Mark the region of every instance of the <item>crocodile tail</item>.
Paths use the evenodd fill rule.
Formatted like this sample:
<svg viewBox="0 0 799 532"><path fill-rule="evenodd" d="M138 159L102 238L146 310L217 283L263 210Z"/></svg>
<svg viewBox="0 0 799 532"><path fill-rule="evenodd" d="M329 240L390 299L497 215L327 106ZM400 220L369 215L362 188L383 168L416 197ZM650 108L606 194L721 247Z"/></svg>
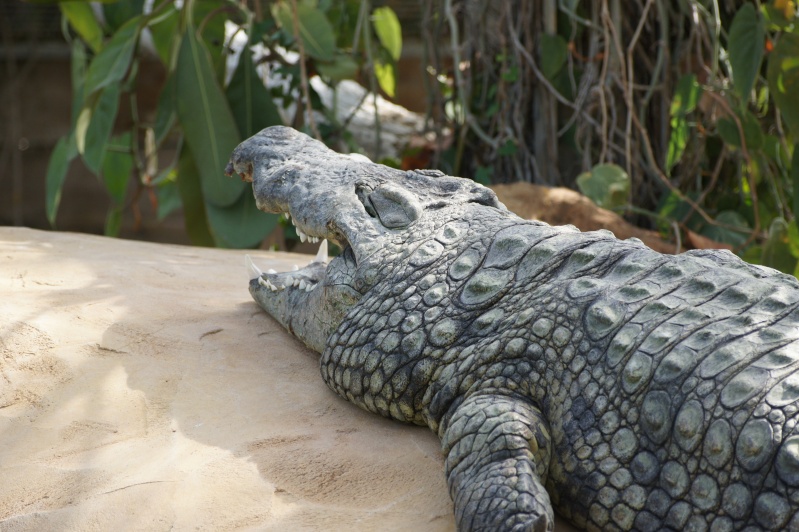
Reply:
<svg viewBox="0 0 799 532"><path fill-rule="evenodd" d="M446 472L451 496L455 504L455 512L458 530L518 530L551 531L554 527L554 517L548 493L544 486L549 465L551 444L548 425L539 410L526 399L506 395L481 394L470 396L455 408L442 435L442 445L446 458Z"/></svg>

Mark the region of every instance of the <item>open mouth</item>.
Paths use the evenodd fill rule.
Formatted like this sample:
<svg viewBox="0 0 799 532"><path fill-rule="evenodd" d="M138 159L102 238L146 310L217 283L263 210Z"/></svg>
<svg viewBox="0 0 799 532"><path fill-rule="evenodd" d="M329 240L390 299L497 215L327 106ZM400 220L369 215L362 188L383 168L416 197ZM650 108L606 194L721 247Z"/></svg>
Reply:
<svg viewBox="0 0 799 532"><path fill-rule="evenodd" d="M288 272L278 272L272 269L263 272L253 262L249 255L245 255L245 263L250 280L257 280L259 285L273 292L280 292L290 287L307 292L313 291L324 280L328 261L328 241L323 239L316 255L312 261L304 268L295 265L293 270Z"/></svg>

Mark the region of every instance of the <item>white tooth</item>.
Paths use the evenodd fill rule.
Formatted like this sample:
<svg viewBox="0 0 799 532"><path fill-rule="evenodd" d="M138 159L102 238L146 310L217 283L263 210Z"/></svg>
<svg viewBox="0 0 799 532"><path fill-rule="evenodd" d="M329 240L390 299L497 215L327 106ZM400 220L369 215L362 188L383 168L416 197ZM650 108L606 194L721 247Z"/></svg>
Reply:
<svg viewBox="0 0 799 532"><path fill-rule="evenodd" d="M294 287L298 287L300 282L299 280L295 278L293 281L292 286Z"/></svg>
<svg viewBox="0 0 799 532"><path fill-rule="evenodd" d="M293 265L292 270L294 271L298 271L300 269L298 265L294 264L296 265Z"/></svg>
<svg viewBox="0 0 799 532"><path fill-rule="evenodd" d="M268 288L273 291L275 290L275 286L267 279L265 285Z"/></svg>
<svg viewBox="0 0 799 532"><path fill-rule="evenodd" d="M285 215L287 220L290 221L291 221L291 216L289 212L286 212Z"/></svg>
<svg viewBox="0 0 799 532"><path fill-rule="evenodd" d="M308 238L306 234L301 231L302 230L297 229L297 232L299 236L301 242L306 242L307 238Z"/></svg>
<svg viewBox="0 0 799 532"><path fill-rule="evenodd" d="M298 286L301 290L305 290L306 286L307 286L304 280L300 280Z"/></svg>
<svg viewBox="0 0 799 532"><path fill-rule="evenodd" d="M259 285L263 286L264 287L268 287L268 281L262 277L259 277L258 280Z"/></svg>
<svg viewBox="0 0 799 532"><path fill-rule="evenodd" d="M305 288L306 292L309 292L315 289L316 285L317 284L308 283Z"/></svg>
<svg viewBox="0 0 799 532"><path fill-rule="evenodd" d="M272 275L279 273L276 270L272 269L268 269L266 273L269 274L274 274Z"/></svg>
<svg viewBox="0 0 799 532"><path fill-rule="evenodd" d="M325 239L323 239L322 242L314 259L312 262L317 262L328 263L328 241Z"/></svg>
<svg viewBox="0 0 799 532"><path fill-rule="evenodd" d="M295 220L293 218L292 220L290 216L289 215L289 220L293 226L296 226Z"/></svg>
<svg viewBox="0 0 799 532"><path fill-rule="evenodd" d="M254 264L249 255L245 255L245 265L247 269L250 280L254 279L259 278L262 274L261 270Z"/></svg>

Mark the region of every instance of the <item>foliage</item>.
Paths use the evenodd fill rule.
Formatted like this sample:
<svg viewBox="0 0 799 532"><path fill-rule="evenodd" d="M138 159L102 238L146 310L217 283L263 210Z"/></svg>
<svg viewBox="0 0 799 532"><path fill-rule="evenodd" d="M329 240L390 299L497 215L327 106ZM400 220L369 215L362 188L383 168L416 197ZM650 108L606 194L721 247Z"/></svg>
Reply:
<svg viewBox="0 0 799 532"><path fill-rule="evenodd" d="M66 1L58 3L71 31L73 111L72 131L58 142L49 162L46 180L46 211L51 224L55 224L62 188L70 164L78 159L103 182L112 202L105 229L108 235L118 234L124 209L131 208L138 217L137 201L143 193L156 205L159 219L182 205L187 232L194 244L233 247L256 247L277 225L278 217L260 214L247 184L224 177L224 168L231 152L239 142L265 127L286 122L332 142L344 136L343 126L323 106L308 81L316 73L329 85L362 75L378 84L388 94L393 94L396 65L402 43L397 17L387 6L372 10L368 0L279 0L274 2L223 0L158 1L148 10L144 0L121 0L101 3L102 17L96 18L87 1ZM136 90L140 69L147 67L146 56L153 51L167 72L156 110L150 117L139 113ZM324 115L328 127L318 129L314 112ZM266 68L271 82L267 88L259 73ZM234 49L235 38L243 39L240 53ZM153 43L150 52L142 42ZM372 12L372 24L365 23Z"/></svg>
<svg viewBox="0 0 799 532"><path fill-rule="evenodd" d="M794 273L799 255L799 149L799 28L796 2L784 0L718 2L706 0L581 1L577 0L544 0L540 2L439 0L429 3L424 20L427 55L437 82L433 84L436 99L452 110L437 127L455 129L456 146L440 164L482 177L482 169L494 168L494 182L521 180L561 186L577 186L600 204L635 213L640 223L650 221L671 235L675 226L695 246L729 247L751 261ZM451 71L436 51L434 40L444 26L449 26L455 66Z"/></svg>

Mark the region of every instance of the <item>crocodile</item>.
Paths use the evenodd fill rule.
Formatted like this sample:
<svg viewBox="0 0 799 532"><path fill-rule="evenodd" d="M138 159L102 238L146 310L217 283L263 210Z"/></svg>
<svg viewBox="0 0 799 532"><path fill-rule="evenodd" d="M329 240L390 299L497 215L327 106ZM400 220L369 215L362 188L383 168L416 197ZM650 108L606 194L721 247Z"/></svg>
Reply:
<svg viewBox="0 0 799 532"><path fill-rule="evenodd" d="M323 240L319 255L307 267L289 272L261 271L251 263L250 291L257 304L320 356L321 377L336 394L372 413L432 428L440 438L458 530L553 530L554 511L586 530L799 530L799 282L775 270L748 264L726 251L691 251L675 256L657 253L635 239L618 240L608 231L585 232L521 219L504 208L491 190L472 181L428 170L403 171L372 163L362 156L337 154L318 141L287 127L272 127L237 146L225 171L251 181L258 209L290 216L301 239ZM327 262L326 240L339 244L342 253Z"/></svg>

